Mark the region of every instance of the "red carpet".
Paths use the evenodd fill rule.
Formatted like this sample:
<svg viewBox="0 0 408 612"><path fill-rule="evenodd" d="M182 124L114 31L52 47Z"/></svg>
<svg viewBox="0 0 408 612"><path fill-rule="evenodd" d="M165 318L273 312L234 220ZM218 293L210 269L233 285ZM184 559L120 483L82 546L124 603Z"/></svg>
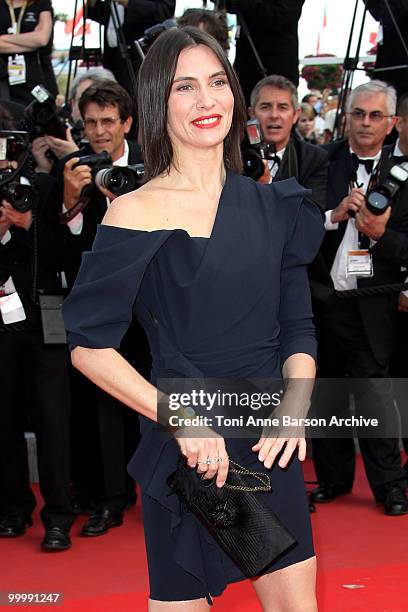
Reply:
<svg viewBox="0 0 408 612"><path fill-rule="evenodd" d="M127 513L124 527L113 529L105 536L93 539L79 538L79 530L86 517L79 517L72 530L73 548L63 553L43 553L38 547L43 533L37 512L34 518L36 524L27 531L26 536L12 540L0 539L0 591L27 592L64 592L64 604L59 606L47 606L47 609L88 612L136 612L147 610L148 585L140 506ZM355 487L353 493L333 503L317 507L317 511L312 517L319 566L318 583L319 612L408 612L408 517L387 517L374 504L359 460ZM230 585L222 598L215 600L213 610L232 612L256 612L260 611L249 582ZM311 462L304 467L307 479L314 479ZM17 606L19 610L31 610L34 606ZM344 585L356 585L363 588L348 588Z"/></svg>

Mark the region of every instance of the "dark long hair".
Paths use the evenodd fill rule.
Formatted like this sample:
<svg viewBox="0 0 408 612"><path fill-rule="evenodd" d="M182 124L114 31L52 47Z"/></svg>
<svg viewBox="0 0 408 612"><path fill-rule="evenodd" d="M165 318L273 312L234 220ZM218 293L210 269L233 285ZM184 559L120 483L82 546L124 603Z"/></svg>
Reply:
<svg viewBox="0 0 408 612"><path fill-rule="evenodd" d="M173 158L173 149L167 129L167 115L168 101L179 57L182 50L202 44L212 50L225 70L234 99L234 107L231 127L224 141L224 161L226 168L241 173L242 165L240 146L243 135L246 118L246 110L244 98L236 75L223 49L213 37L197 28L189 26L184 28L175 28L161 34L150 49L140 69L138 79L138 111L141 143L145 167L145 179L149 180L168 170Z"/></svg>

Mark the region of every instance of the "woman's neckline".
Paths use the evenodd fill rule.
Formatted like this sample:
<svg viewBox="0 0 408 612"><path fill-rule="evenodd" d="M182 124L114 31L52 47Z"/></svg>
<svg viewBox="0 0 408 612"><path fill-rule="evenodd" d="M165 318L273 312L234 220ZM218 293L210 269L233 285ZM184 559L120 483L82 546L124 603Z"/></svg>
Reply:
<svg viewBox="0 0 408 612"><path fill-rule="evenodd" d="M115 230L122 230L126 232L131 232L139 234L146 234L169 233L179 232L185 234L189 239L194 240L210 240L211 237L199 236L193 236L188 233L184 228L160 228L152 230L144 230L111 225L105 224L98 224L98 227L103 228L107 228Z"/></svg>
<svg viewBox="0 0 408 612"><path fill-rule="evenodd" d="M226 174L225 181L222 187L219 198L216 212L211 232L209 236L196 236L190 235L188 231L184 228L179 227L171 228L157 228L150 230L144 230L136 228L132 228L119 226L104 224L98 225L101 227L107 227L122 230L133 232L141 233L152 234L160 232L176 232L176 231L185 233L189 239L194 239L209 240L213 237L215 228L219 217L219 213L224 195L226 190L227 184L229 183L231 176L232 172L226 169Z"/></svg>

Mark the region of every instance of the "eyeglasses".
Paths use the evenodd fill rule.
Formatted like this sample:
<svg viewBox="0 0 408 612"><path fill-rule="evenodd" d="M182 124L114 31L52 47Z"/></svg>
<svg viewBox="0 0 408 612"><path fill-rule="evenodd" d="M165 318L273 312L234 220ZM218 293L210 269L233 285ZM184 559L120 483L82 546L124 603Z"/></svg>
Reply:
<svg viewBox="0 0 408 612"><path fill-rule="evenodd" d="M117 121L121 121L121 117L108 117L106 118L97 119L89 118L85 118L83 123L85 127L92 130L96 128L99 122L103 128L109 129L114 127Z"/></svg>
<svg viewBox="0 0 408 612"><path fill-rule="evenodd" d="M392 115L386 115L380 111L372 111L368 112L358 109L356 109L349 113L348 113L354 120L358 121L362 121L368 116L370 120L375 123L381 122L385 118L389 118L394 116Z"/></svg>

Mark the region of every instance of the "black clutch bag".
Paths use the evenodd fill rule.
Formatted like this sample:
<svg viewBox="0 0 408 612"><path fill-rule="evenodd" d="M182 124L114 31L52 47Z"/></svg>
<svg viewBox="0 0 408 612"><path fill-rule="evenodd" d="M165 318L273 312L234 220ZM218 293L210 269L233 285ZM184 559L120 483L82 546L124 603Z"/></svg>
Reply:
<svg viewBox="0 0 408 612"><path fill-rule="evenodd" d="M194 468L190 468L182 457L176 471L167 478L167 483L173 493L176 493L184 505L208 530L218 544L247 577L256 577L274 560L296 543L295 539L283 525L271 509L266 505L257 492L272 490L268 475L257 472L252 472L230 460L229 473L225 484L221 489L215 485L216 479L205 480ZM258 483L251 486L246 480L251 478Z"/></svg>

